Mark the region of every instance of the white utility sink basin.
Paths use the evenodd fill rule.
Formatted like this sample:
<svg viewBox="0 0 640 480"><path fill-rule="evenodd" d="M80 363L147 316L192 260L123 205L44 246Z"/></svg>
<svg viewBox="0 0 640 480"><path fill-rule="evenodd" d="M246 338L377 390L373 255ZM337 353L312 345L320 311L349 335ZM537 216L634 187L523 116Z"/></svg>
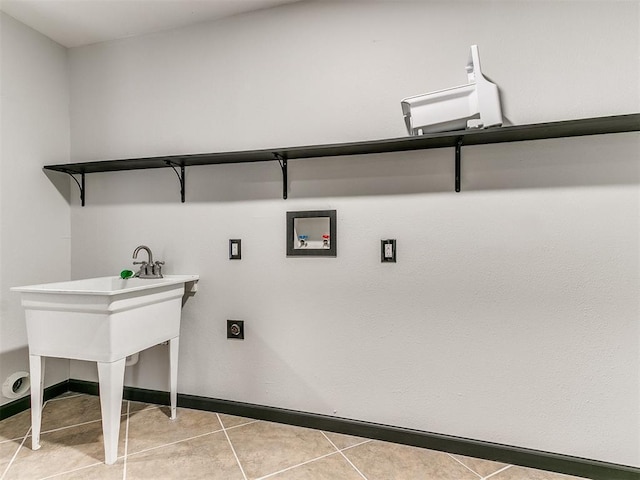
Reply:
<svg viewBox="0 0 640 480"><path fill-rule="evenodd" d="M98 362L98 369L106 463L111 464L116 462L125 364L126 357L163 342L169 341L171 418L176 415L178 346L182 302L186 283L192 288L199 279L199 275L167 275L162 278L152 279L105 277L11 288L21 294L26 318L30 360L32 419L32 449L40 448L40 430L43 390L44 357L56 357Z"/></svg>

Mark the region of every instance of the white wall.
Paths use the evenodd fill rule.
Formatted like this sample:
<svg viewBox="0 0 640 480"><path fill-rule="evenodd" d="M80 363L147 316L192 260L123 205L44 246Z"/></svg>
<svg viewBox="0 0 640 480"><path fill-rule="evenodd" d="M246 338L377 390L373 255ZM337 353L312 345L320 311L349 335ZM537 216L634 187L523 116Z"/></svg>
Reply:
<svg viewBox="0 0 640 480"><path fill-rule="evenodd" d="M44 164L67 162L69 158L69 99L68 70L66 49L3 13L0 13L0 84L1 144L0 179L0 383L15 371L28 371L28 354L25 321L18 294L9 292L9 287L65 279L70 277L70 210L68 200L68 181L57 179L51 182L41 168ZM67 380L69 372L69 361L49 360L47 364L46 386ZM1 405L11 401L0 394Z"/></svg>
<svg viewBox="0 0 640 480"><path fill-rule="evenodd" d="M133 248L147 243L170 273L200 273L200 292L184 308L181 342L179 392L353 418L639 466L640 387L638 318L639 144L636 133L463 148L463 193L453 194L453 153L450 149L290 162L290 200L281 200L281 175L277 163L191 167L187 173L187 203L180 204L177 178L169 169L88 175L86 208L80 208L74 191L72 212L72 277L111 275L130 265ZM405 136L400 106L403 97L464 83L469 44L478 43L485 73L501 87L505 115L516 124L635 112L640 108L638 85L638 3L629 2L301 2L180 30L70 50L72 161L289 146ZM335 208L338 213L338 258L285 258L285 211ZM127 371L127 385L167 390L167 351L158 346L142 354L139 365ZM381 238L397 238L398 264L380 264L379 247ZM225 319L245 319L246 341L225 340ZM71 378L96 380L95 366L72 361ZM229 238L243 239L243 260L228 261Z"/></svg>

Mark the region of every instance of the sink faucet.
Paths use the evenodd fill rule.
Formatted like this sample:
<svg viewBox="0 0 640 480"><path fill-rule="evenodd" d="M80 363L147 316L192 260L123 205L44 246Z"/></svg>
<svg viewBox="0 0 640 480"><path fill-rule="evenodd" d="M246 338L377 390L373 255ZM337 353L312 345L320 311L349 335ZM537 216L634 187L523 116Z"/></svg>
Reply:
<svg viewBox="0 0 640 480"><path fill-rule="evenodd" d="M161 261L153 262L153 255L149 247L141 245L134 250L133 259L135 260L140 250L145 250L148 255L148 262L144 261L133 261L133 265L141 265L139 271L133 276L141 278L163 278L161 270L165 262Z"/></svg>

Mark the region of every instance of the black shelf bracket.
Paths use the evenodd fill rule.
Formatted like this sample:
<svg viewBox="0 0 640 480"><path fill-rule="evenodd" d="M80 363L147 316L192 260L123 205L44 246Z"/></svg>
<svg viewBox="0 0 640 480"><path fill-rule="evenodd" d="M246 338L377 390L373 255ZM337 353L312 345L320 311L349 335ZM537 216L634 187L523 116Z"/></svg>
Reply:
<svg viewBox="0 0 640 480"><path fill-rule="evenodd" d="M278 153L274 152L273 155L278 162L281 168L283 177L283 199L287 200L288 194L288 168L287 159L286 155L282 155Z"/></svg>
<svg viewBox="0 0 640 480"><path fill-rule="evenodd" d="M185 204L185 165L176 163L169 160L165 160L166 165L170 166L176 174L179 180L180 184L181 202ZM176 166L180 166L180 173L177 171Z"/></svg>
<svg viewBox="0 0 640 480"><path fill-rule="evenodd" d="M85 173L81 173L80 176L81 176L81 180L80 181L75 177L74 173L69 171L65 171L76 183L78 185L80 193L81 206L84 207L85 205Z"/></svg>
<svg viewBox="0 0 640 480"><path fill-rule="evenodd" d="M461 175L461 149L463 142L463 138L459 137L456 142L455 151L455 191L460 193Z"/></svg>

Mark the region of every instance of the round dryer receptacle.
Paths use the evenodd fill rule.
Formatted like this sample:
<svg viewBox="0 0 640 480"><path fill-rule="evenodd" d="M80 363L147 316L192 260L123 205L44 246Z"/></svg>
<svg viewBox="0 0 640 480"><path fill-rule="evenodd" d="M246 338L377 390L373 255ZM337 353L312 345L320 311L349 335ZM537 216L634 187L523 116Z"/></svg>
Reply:
<svg viewBox="0 0 640 480"><path fill-rule="evenodd" d="M15 399L21 397L29 391L30 385L29 372L20 371L22 372L16 372L8 376L2 386L2 393L5 398Z"/></svg>

